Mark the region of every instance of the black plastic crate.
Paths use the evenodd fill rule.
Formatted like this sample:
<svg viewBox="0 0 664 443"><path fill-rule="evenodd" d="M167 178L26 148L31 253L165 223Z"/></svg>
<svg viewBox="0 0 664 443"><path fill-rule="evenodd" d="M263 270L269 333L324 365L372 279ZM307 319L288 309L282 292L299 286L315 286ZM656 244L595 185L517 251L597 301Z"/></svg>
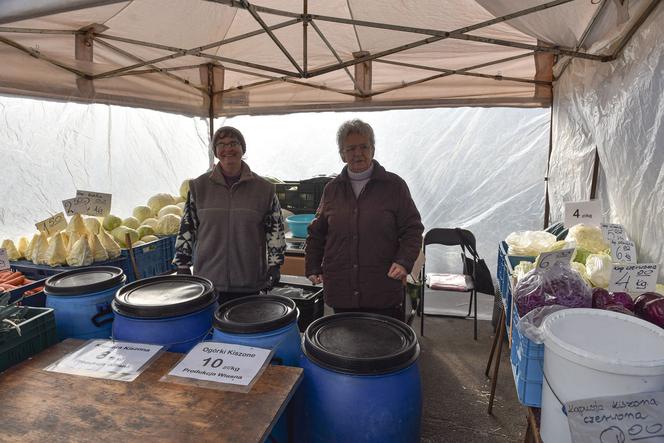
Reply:
<svg viewBox="0 0 664 443"><path fill-rule="evenodd" d="M21 335L14 329L0 333L0 372L33 356L57 342L57 337L55 319L53 309L47 308L28 308L27 320L20 323Z"/></svg>
<svg viewBox="0 0 664 443"><path fill-rule="evenodd" d="M282 208L290 211L296 214L305 213L315 213L320 203L325 186L334 178L331 177L316 177L311 179L275 184L276 192Z"/></svg>
<svg viewBox="0 0 664 443"><path fill-rule="evenodd" d="M295 303L299 310L298 326L301 332L304 332L311 322L322 317L324 313L324 309L323 288L311 285L305 285L286 283L279 283L267 294L272 295L280 295L292 299Z"/></svg>
<svg viewBox="0 0 664 443"><path fill-rule="evenodd" d="M11 304L23 296L25 292L35 289L45 284L46 278L34 282L9 291ZM25 306L45 308L45 294L42 288L42 290L30 296L24 298L19 304Z"/></svg>

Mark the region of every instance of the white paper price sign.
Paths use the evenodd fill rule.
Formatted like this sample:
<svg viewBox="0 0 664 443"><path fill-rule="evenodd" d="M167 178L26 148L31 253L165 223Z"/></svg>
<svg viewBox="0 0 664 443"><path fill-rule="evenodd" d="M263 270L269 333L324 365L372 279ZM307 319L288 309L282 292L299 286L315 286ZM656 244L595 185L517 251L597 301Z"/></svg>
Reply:
<svg viewBox="0 0 664 443"><path fill-rule="evenodd" d="M77 213L84 215L97 216L101 217L109 214L110 212L112 196L111 194L77 190L77 194L75 198L68 199L62 201L66 214L70 216Z"/></svg>
<svg viewBox="0 0 664 443"><path fill-rule="evenodd" d="M598 200L588 200L590 201L570 202L564 202L564 223L566 227L571 227L580 223L598 226L602 223L602 217L601 202Z"/></svg>
<svg viewBox="0 0 664 443"><path fill-rule="evenodd" d="M604 240L608 242L623 240L628 240L628 237L623 226L620 224L609 224L603 223L600 225Z"/></svg>
<svg viewBox="0 0 664 443"><path fill-rule="evenodd" d="M128 382L133 381L158 355L163 347L158 345L141 344L108 340L91 340L77 350L45 368L47 371L99 378L110 379Z"/></svg>
<svg viewBox="0 0 664 443"><path fill-rule="evenodd" d="M0 248L0 271L6 270L10 268L10 264L8 256L6 249L2 248Z"/></svg>
<svg viewBox="0 0 664 443"><path fill-rule="evenodd" d="M204 342L196 345L168 374L170 376L200 380L210 382L243 386L248 386L265 366L274 351L267 349L231 344L212 342Z"/></svg>
<svg viewBox="0 0 664 443"><path fill-rule="evenodd" d="M614 262L624 263L628 263L633 264L637 262L637 257L635 243L631 241L620 240L611 242L611 255Z"/></svg>
<svg viewBox="0 0 664 443"><path fill-rule="evenodd" d="M608 290L610 292L623 292L638 293L655 291L656 287L658 272L658 264L614 264L611 274Z"/></svg>
<svg viewBox="0 0 664 443"><path fill-rule="evenodd" d="M564 265L569 266L573 256L575 249L564 249L556 251L543 253L538 257L537 268L540 269L545 270L557 265Z"/></svg>
<svg viewBox="0 0 664 443"><path fill-rule="evenodd" d="M603 443L660 442L664 441L664 392L645 393L587 399L568 402L565 406L572 441L576 443Z"/></svg>
<svg viewBox="0 0 664 443"><path fill-rule="evenodd" d="M61 231L67 227L67 222L63 212L60 212L55 215L47 219L37 223L35 225L38 230L45 233L49 236Z"/></svg>

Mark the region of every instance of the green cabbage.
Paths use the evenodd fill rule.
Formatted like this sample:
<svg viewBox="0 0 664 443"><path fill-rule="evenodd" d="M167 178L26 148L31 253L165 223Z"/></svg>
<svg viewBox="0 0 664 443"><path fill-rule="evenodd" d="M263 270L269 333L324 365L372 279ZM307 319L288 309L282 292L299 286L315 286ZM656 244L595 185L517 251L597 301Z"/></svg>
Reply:
<svg viewBox="0 0 664 443"><path fill-rule="evenodd" d="M154 235L155 231L154 231L153 227L152 227L148 225L141 225L137 230L140 239L141 239L146 236L150 235Z"/></svg>
<svg viewBox="0 0 664 443"><path fill-rule="evenodd" d="M594 287L608 288L612 267L612 260L609 254L590 254L586 261L586 271L589 279Z"/></svg>
<svg viewBox="0 0 664 443"><path fill-rule="evenodd" d="M148 218L144 220L143 219L142 226L149 226L155 229L158 223L158 220L155 218Z"/></svg>
<svg viewBox="0 0 664 443"><path fill-rule="evenodd" d="M577 248L587 250L594 254L605 253L610 250L609 245L604 241L601 229L599 227L582 224L578 224L571 227L566 238L566 241L575 241Z"/></svg>
<svg viewBox="0 0 664 443"><path fill-rule="evenodd" d="M147 204L151 209L153 214L158 214L160 209L161 209L165 206L171 205L175 204L175 199L169 194L161 193L153 196L148 200Z"/></svg>
<svg viewBox="0 0 664 443"><path fill-rule="evenodd" d="M112 231L111 233L118 244L123 248L127 248L128 246L126 243L126 237L125 239L126 234L129 234L132 243L139 240L139 236L137 231L128 227L124 226L120 226Z"/></svg>
<svg viewBox="0 0 664 443"><path fill-rule="evenodd" d="M166 235L170 235L177 234L179 230L181 217L173 214L165 214L159 221L156 230L156 234Z"/></svg>
<svg viewBox="0 0 664 443"><path fill-rule="evenodd" d="M124 226L133 229L138 229L139 225L141 224L137 218L133 217L126 217L122 222L122 226Z"/></svg>
<svg viewBox="0 0 664 443"><path fill-rule="evenodd" d="M138 220L138 221L142 223L145 219L152 217L154 215L151 208L147 206L138 206L133 209L132 215Z"/></svg>
<svg viewBox="0 0 664 443"><path fill-rule="evenodd" d="M171 214L176 215L180 217L182 216L182 210L176 205L169 205L164 207L159 211L158 215L158 219L164 218L162 217L167 214Z"/></svg>
<svg viewBox="0 0 664 443"><path fill-rule="evenodd" d="M103 228L107 231L110 232L121 225L122 223L122 219L114 215L110 214L106 216L105 216L102 223Z"/></svg>
<svg viewBox="0 0 664 443"><path fill-rule="evenodd" d="M157 236L153 235L147 235L139 239L145 243L148 243L159 240L159 239Z"/></svg>

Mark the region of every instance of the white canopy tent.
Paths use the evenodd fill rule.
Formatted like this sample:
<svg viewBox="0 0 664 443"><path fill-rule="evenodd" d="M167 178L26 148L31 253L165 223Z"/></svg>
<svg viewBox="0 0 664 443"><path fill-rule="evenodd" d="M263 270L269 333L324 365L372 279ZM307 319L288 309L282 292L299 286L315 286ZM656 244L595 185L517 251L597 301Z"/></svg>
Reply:
<svg viewBox="0 0 664 443"><path fill-rule="evenodd" d="M641 261L664 262L661 240L664 229L657 221L664 193L661 115L663 110L662 59L664 12L659 0L527 0L458 0L391 2L342 0L316 1L266 0L254 3L233 0L195 1L42 0L37 2L0 0L0 93L70 102L112 104L165 111L202 118L333 110L367 110L442 107L553 107L550 179L551 219L561 219L562 202L598 196L611 220L624 223L642 253ZM530 158L518 152L532 152L532 139L543 147L541 117L537 117L495 145L511 155L494 165L496 177L522 184L515 177L528 174L547 175L539 156L529 172L523 172ZM481 180L486 199L479 199L473 216L458 218L459 224L485 222L505 196L490 203L497 186ZM481 133L484 122L465 113L467 135ZM416 144L413 150L427 160L435 159L436 151ZM483 158L496 146L486 146L486 151L463 159L465 165ZM443 208L450 212L464 205L460 203ZM462 179L464 171L445 171ZM529 210L543 207L538 198ZM104 125L105 117L97 116L97 124ZM600 166L593 180L593 163ZM519 228L537 228L524 222ZM430 194L424 203L435 204ZM450 221L439 214L433 219Z"/></svg>

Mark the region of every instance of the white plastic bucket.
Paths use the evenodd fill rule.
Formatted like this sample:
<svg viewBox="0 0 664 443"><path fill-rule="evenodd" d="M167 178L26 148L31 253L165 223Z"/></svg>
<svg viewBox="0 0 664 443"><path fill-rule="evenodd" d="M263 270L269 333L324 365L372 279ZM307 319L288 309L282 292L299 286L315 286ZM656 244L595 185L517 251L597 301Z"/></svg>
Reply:
<svg viewBox="0 0 664 443"><path fill-rule="evenodd" d="M542 394L541 427L541 436L544 443L571 443L571 439L567 419L562 410L562 403L588 398L664 390L664 329L637 318L615 312L597 309L567 309L550 314L543 323L545 348L544 359L544 378Z"/></svg>

